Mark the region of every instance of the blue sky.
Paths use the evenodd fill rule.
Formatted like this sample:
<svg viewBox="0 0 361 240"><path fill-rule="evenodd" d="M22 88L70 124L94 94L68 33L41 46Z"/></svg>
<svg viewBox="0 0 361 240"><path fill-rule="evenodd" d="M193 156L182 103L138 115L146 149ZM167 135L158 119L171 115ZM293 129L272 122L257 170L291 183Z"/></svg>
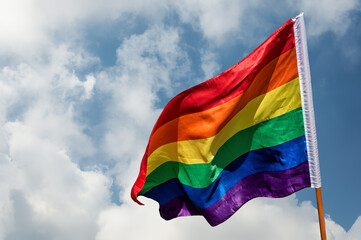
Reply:
<svg viewBox="0 0 361 240"><path fill-rule="evenodd" d="M358 0L333 1L243 1L191 0L123 1L71 0L57 1L16 0L0 2L0 239L12 240L19 239L169 239L319 239L314 189L305 189L284 199L256 199L247 203L230 220L213 229L200 216L165 221L159 217L157 204L150 200L142 199L147 205L140 207L130 200L129 191L137 175L141 159L152 127L165 104L177 93L224 71L245 57L286 21L304 11L306 24L320 159L323 197L328 239L357 240L361 235L361 193L359 189L361 164L359 153L361 146L360 76L361 56L361 6Z"/></svg>

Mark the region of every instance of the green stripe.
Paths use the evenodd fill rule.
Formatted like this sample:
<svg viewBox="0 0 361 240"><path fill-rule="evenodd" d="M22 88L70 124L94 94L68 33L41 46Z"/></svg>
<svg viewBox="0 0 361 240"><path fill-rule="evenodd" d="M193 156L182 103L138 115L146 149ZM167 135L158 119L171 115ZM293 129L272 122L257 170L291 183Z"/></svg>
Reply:
<svg viewBox="0 0 361 240"><path fill-rule="evenodd" d="M220 148L212 161L207 164L186 164L178 162L169 161L163 164L156 169L147 177L143 188L139 194L143 195L152 188L173 178L178 178L182 184L185 184L195 188L203 188L208 186L215 180L222 170L234 160L240 156L250 151L275 146L304 135L304 130L302 108L298 108L280 116L258 124L239 132L232 137Z"/></svg>

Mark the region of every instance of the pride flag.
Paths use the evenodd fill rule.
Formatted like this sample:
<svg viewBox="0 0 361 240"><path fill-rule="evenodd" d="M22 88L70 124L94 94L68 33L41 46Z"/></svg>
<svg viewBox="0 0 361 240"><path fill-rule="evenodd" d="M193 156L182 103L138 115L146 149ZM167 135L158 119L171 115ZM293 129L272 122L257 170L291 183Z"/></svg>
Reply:
<svg viewBox="0 0 361 240"><path fill-rule="evenodd" d="M185 91L173 98L164 109L154 127L140 167L140 172L131 192L132 199L141 204L136 198L140 195L156 200L160 205L160 214L166 220L181 216L202 215L213 227L226 220L248 201L257 197L284 197L306 187L320 187L320 178L309 68L303 14L295 18L288 21L247 57L234 66L217 76Z"/></svg>

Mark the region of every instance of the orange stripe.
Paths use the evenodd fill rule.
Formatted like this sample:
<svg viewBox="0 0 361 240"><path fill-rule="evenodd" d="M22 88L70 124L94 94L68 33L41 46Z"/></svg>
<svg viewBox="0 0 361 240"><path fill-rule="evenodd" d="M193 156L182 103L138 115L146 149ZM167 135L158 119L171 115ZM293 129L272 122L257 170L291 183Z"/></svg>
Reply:
<svg viewBox="0 0 361 240"><path fill-rule="evenodd" d="M298 76L296 54L295 48L293 48L273 60L264 67L255 78L247 90L242 94L223 104L213 108L200 112L184 115L169 122L160 127L151 137L149 149L149 155L157 148L165 144L178 141L207 138L214 136L250 101L254 98L275 89L292 80Z"/></svg>

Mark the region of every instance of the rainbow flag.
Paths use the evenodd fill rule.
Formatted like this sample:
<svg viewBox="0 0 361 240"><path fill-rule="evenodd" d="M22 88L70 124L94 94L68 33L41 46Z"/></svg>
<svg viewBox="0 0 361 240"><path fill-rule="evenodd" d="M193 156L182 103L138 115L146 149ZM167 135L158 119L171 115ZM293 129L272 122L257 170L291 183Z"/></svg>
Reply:
<svg viewBox="0 0 361 240"><path fill-rule="evenodd" d="M160 215L167 220L180 216L201 215L213 226L220 224L226 220L248 201L257 197L284 197L306 187L320 187L320 178L309 68L303 14L288 21L247 57L234 66L217 76L185 91L173 98L164 109L154 127L140 167L140 172L131 192L132 199L141 204L136 198L140 195L156 200L160 205Z"/></svg>

